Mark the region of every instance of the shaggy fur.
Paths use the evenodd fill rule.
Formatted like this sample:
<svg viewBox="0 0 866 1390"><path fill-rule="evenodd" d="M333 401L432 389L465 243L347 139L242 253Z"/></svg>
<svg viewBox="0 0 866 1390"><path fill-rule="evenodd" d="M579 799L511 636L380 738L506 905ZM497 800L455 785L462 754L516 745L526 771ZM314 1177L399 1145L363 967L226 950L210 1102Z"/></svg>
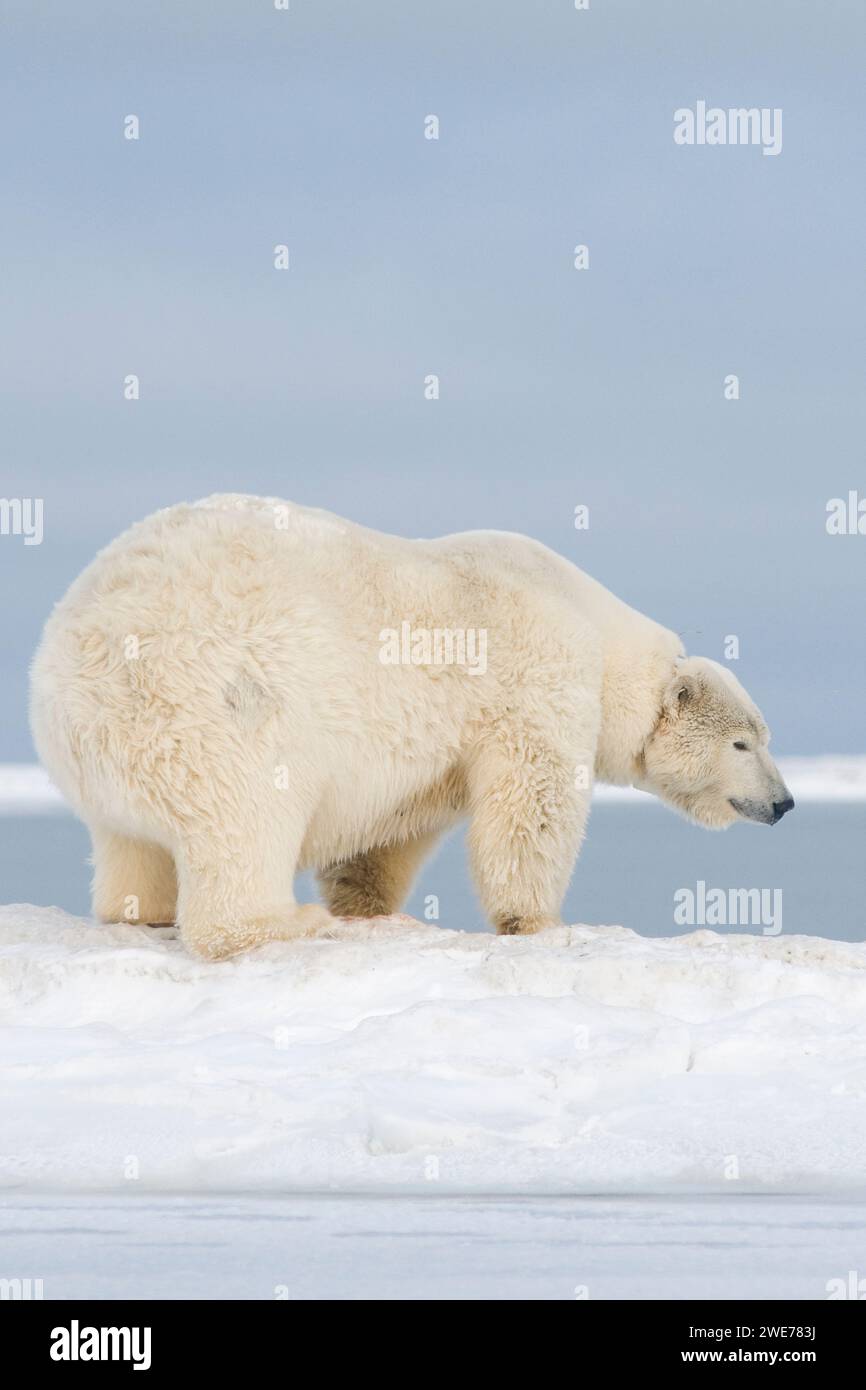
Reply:
<svg viewBox="0 0 866 1390"><path fill-rule="evenodd" d="M187 947L211 959L318 930L335 914L370 917L399 909L421 860L444 830L468 815L471 862L484 908L500 933L531 933L555 921L584 832L593 780L645 786L706 825L723 826L738 816L776 820L789 796L766 752L767 731L757 710L729 672L708 661L684 660L677 636L633 610L558 555L525 537L488 531L415 542L373 532L319 511L268 499L227 496L158 511L106 547L73 585L49 619L32 673L32 726L43 763L92 830L95 913L104 920L177 921ZM485 630L486 670L455 664L382 664L382 633L407 622L417 629ZM301 867L316 868L327 908L295 903L293 877Z"/></svg>

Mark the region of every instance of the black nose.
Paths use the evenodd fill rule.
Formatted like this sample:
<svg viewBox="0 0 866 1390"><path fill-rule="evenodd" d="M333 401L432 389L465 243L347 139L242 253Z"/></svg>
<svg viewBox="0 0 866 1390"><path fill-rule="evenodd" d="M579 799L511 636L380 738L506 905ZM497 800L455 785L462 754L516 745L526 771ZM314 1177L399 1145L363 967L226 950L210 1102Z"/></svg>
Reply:
<svg viewBox="0 0 866 1390"><path fill-rule="evenodd" d="M793 808L795 804L793 798L789 796L783 800L773 803L774 816L773 823L777 822L789 811Z"/></svg>

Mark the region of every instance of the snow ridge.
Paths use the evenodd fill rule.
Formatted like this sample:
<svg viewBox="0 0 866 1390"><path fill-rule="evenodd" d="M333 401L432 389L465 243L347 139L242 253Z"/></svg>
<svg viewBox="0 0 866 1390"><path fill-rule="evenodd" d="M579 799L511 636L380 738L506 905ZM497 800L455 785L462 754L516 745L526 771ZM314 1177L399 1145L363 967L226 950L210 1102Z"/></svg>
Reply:
<svg viewBox="0 0 866 1390"><path fill-rule="evenodd" d="M4 1119L0 1184L7 1188L123 1191L127 1182L160 1191L646 1192L863 1191L866 1171L866 946L808 937L724 935L705 930L670 939L646 939L620 927L565 926L531 938L499 938L396 919L342 924L330 937L275 945L217 965L189 958L171 931L129 926L102 927L53 908L0 907L0 1105Z"/></svg>

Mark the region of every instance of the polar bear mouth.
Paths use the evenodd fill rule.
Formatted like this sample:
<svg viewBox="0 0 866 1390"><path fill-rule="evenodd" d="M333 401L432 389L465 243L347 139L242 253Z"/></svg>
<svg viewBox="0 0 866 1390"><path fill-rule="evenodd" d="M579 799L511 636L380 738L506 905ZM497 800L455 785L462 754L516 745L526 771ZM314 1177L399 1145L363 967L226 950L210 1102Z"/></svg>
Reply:
<svg viewBox="0 0 866 1390"><path fill-rule="evenodd" d="M774 825L794 804L793 799L789 796L780 802L767 802L744 799L729 798L729 803L736 813L743 818L765 824Z"/></svg>

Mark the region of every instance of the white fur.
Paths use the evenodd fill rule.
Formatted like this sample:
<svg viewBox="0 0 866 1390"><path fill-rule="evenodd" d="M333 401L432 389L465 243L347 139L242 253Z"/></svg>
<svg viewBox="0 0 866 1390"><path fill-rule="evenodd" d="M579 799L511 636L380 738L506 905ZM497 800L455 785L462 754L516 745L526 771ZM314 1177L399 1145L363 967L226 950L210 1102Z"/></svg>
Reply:
<svg viewBox="0 0 866 1390"><path fill-rule="evenodd" d="M484 907L499 931L532 931L555 921L584 832L590 797L581 768L603 781L649 785L681 809L713 825L734 819L730 796L752 803L781 784L765 753L766 731L754 706L728 672L708 662L683 662L680 640L541 544L517 535L482 531L416 542L374 532L324 513L271 499L221 496L155 513L110 544L80 576L50 617L32 672L32 724L40 757L92 831L95 912L105 920L178 921L188 947L214 957L319 929L331 920L325 908L296 905L292 882L299 867L318 869L325 900L333 913L371 917L398 909L424 854L443 830L468 814L471 860ZM406 622L416 629L485 630L487 670L471 672L465 665L384 665L381 634ZM748 730L755 751L728 753L732 729Z"/></svg>

